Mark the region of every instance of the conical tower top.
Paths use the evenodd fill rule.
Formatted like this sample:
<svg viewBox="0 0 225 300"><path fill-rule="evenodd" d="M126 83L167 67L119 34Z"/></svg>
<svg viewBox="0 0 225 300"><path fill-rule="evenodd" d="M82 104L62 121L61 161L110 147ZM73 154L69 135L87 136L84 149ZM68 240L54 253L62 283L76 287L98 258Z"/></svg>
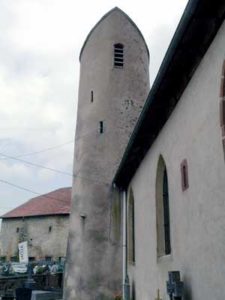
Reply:
<svg viewBox="0 0 225 300"><path fill-rule="evenodd" d="M91 30L87 36L81 49L79 58L81 61L82 54L84 49L90 38L94 32L100 25L106 19L114 15L115 14L119 14L123 17L126 18L129 23L132 24L135 29L136 29L140 36L142 38L145 45L148 55L149 57L149 50L145 40L141 32L137 26L131 18L122 10L118 7L115 7L112 9L103 16L95 25Z"/></svg>

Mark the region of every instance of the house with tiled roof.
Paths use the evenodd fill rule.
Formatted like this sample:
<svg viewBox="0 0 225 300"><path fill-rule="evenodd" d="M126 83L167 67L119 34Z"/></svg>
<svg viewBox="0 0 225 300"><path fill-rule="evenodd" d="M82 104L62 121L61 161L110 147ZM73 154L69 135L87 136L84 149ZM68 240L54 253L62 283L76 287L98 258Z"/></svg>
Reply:
<svg viewBox="0 0 225 300"><path fill-rule="evenodd" d="M2 224L0 237L1 245L1 260L16 260L18 256L18 243L24 241L28 241L28 251L29 261L42 259L49 260L60 260L66 256L66 251L68 234L70 210L71 208L71 187L64 188L61 188L43 195L33 198L12 210L2 216Z"/></svg>

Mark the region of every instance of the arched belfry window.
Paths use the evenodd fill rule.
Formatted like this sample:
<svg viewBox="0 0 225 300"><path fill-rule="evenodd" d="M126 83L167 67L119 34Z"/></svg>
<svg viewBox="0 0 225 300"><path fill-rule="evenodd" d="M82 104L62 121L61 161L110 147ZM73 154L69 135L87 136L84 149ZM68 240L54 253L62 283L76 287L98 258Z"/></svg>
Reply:
<svg viewBox="0 0 225 300"><path fill-rule="evenodd" d="M131 188L129 195L128 202L128 211L127 209L128 215L128 237L128 259L129 263L134 263L135 261L135 206L133 192Z"/></svg>
<svg viewBox="0 0 225 300"><path fill-rule="evenodd" d="M166 166L164 160L161 155L158 162L156 182L156 216L157 238L157 253L158 257L165 255L167 255L171 253L170 230L170 224L169 203L169 199L168 178Z"/></svg>
<svg viewBox="0 0 225 300"><path fill-rule="evenodd" d="M119 43L115 44L114 45L114 67L122 68L124 64L124 48L123 44Z"/></svg>

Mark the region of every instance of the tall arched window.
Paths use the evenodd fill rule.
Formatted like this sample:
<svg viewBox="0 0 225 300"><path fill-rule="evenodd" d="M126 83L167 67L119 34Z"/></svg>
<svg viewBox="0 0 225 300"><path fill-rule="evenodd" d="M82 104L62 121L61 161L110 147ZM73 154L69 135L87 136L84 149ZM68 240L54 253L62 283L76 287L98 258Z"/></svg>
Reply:
<svg viewBox="0 0 225 300"><path fill-rule="evenodd" d="M128 242L128 260L130 263L134 263L135 261L135 206L133 192L131 188L129 195L128 202Z"/></svg>
<svg viewBox="0 0 225 300"><path fill-rule="evenodd" d="M224 153L224 159L225 157L225 59L223 63L223 64L221 80L220 93L220 122L222 134L222 141Z"/></svg>
<svg viewBox="0 0 225 300"><path fill-rule="evenodd" d="M171 253L170 230L170 225L169 204L169 200L168 179L166 166L162 156L160 156L158 163L157 171L156 184L156 216L157 238L157 255L160 256L167 255Z"/></svg>
<svg viewBox="0 0 225 300"><path fill-rule="evenodd" d="M118 43L116 44L114 44L114 67L121 68L123 67L124 63L124 46L122 44Z"/></svg>

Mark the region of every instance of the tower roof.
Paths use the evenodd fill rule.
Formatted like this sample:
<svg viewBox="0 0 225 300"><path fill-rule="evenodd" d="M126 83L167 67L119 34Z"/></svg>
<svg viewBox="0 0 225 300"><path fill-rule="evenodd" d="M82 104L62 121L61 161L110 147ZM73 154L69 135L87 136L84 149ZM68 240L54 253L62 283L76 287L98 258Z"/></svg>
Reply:
<svg viewBox="0 0 225 300"><path fill-rule="evenodd" d="M130 23L134 26L139 34L143 40L144 44L145 44L148 56L149 56L149 52L148 47L144 38L141 32L137 26L129 16L123 11L120 8L116 7L112 9L101 18L91 30L87 36L81 49L79 58L81 61L81 57L84 49L90 37L94 31L98 26L101 22L109 16L116 11L120 12L123 16L125 16Z"/></svg>

